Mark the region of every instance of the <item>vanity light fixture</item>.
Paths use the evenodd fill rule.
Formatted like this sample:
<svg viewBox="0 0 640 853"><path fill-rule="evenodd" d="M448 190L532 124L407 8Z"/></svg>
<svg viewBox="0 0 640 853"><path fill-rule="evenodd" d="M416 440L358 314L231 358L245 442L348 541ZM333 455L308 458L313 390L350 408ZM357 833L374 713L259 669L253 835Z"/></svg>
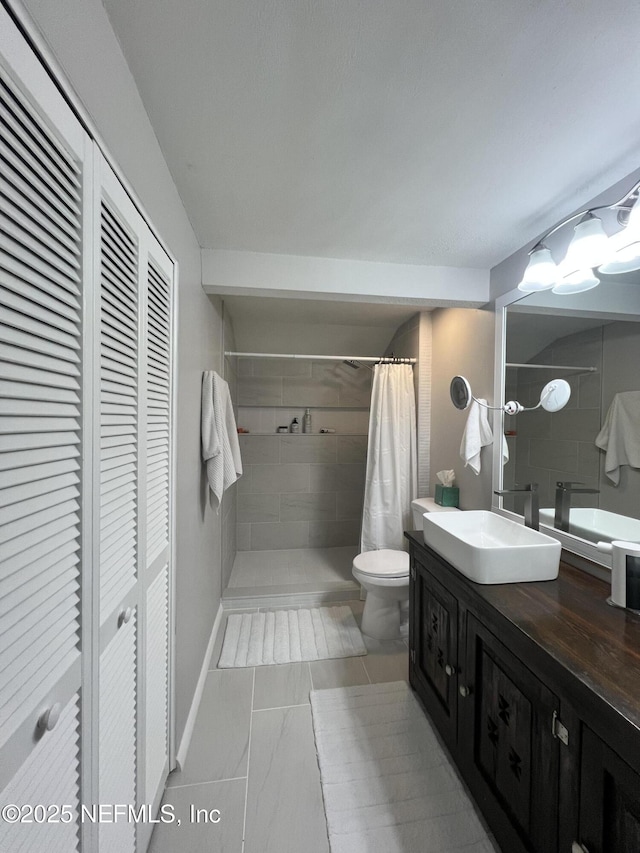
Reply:
<svg viewBox="0 0 640 853"><path fill-rule="evenodd" d="M465 377L456 374L450 382L450 397L453 404L459 410L466 410L473 401L488 409L495 410L501 410L510 415L514 415L526 411L532 411L541 407L550 412L556 412L562 409L570 399L571 391L569 383L562 379L555 379L546 384L542 390L538 404L532 407L525 407L517 401L510 401L502 406L491 406L475 397L472 393L470 384Z"/></svg>
<svg viewBox="0 0 640 853"><path fill-rule="evenodd" d="M594 268L603 274L617 274L640 269L640 181L623 198L613 204L584 210L565 219L547 232L529 253L529 263L517 288L524 292L533 292L552 289L554 293L567 295L586 291L598 285L600 280L594 273ZM557 265L544 241L568 223L579 220L574 229L574 234L563 260ZM601 220L595 213L604 210L618 210L617 219L623 229L608 238Z"/></svg>

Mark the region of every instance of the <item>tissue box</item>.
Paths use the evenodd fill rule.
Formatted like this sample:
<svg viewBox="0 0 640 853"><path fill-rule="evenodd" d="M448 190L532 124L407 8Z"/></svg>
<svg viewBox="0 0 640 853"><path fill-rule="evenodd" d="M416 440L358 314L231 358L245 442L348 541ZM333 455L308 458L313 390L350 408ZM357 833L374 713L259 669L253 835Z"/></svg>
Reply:
<svg viewBox="0 0 640 853"><path fill-rule="evenodd" d="M450 507L459 507L459 487L454 487L444 486L441 484L436 484L435 489L435 503L441 506Z"/></svg>

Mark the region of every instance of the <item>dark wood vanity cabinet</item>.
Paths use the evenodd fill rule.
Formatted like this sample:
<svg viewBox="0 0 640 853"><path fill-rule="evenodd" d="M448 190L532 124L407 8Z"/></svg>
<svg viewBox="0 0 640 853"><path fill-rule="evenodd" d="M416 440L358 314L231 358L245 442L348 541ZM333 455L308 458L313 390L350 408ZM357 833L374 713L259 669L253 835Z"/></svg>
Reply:
<svg viewBox="0 0 640 853"><path fill-rule="evenodd" d="M604 603L605 584L567 567L566 577L553 582L482 587L472 584L421 543L421 534L408 534L411 543L410 628L410 682L448 748L504 853L640 853L640 724L640 655L640 617L611 610ZM614 691L619 690L624 714L613 703ZM615 654L625 643L628 650L618 659ZM595 613L590 613L590 595L595 596ZM616 636L605 636L609 623Z"/></svg>
<svg viewBox="0 0 640 853"><path fill-rule="evenodd" d="M414 664L411 668L413 685L421 697L431 717L448 745L455 742L457 730L457 714L458 608L457 599L432 576L421 563L417 562L411 568L412 586L412 617L410 621L410 642Z"/></svg>
<svg viewBox="0 0 640 853"><path fill-rule="evenodd" d="M556 829L557 821L559 744L552 732L552 722L560 709L557 697L516 658L498 639L467 611L466 616L465 658L461 671L458 741L464 760L463 772L476 799L494 816L494 822L500 825L499 836L508 840L507 850L553 851L557 844Z"/></svg>
<svg viewBox="0 0 640 853"><path fill-rule="evenodd" d="M589 853L640 853L640 773L636 772L589 729L585 728L583 734L581 772L579 829L578 833L579 845Z"/></svg>

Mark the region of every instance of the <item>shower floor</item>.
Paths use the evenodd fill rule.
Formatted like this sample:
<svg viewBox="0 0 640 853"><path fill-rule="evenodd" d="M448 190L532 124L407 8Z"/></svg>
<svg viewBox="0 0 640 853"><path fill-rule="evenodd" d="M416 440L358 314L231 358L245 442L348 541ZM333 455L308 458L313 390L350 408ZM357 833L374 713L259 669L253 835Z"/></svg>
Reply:
<svg viewBox="0 0 640 853"><path fill-rule="evenodd" d="M254 600L269 606L285 603L288 596L304 597L310 604L359 598L360 588L351 575L352 562L359 550L357 545L327 548L261 551L237 551L228 586L223 595L223 607L251 606Z"/></svg>

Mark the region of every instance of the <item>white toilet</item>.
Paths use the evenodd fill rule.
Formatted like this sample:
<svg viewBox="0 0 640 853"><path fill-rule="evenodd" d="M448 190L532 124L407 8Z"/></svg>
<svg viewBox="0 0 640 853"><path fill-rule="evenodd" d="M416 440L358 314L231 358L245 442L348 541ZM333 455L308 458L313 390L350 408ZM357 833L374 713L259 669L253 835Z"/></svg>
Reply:
<svg viewBox="0 0 640 853"><path fill-rule="evenodd" d="M400 639L401 610L406 606L409 595L409 554L405 551L386 549L361 553L353 559L352 575L367 592L362 621L362 632L369 637L380 640ZM437 506L433 498L419 498L411 502L414 529L421 530L423 525L423 514L429 512L457 512L457 508Z"/></svg>

